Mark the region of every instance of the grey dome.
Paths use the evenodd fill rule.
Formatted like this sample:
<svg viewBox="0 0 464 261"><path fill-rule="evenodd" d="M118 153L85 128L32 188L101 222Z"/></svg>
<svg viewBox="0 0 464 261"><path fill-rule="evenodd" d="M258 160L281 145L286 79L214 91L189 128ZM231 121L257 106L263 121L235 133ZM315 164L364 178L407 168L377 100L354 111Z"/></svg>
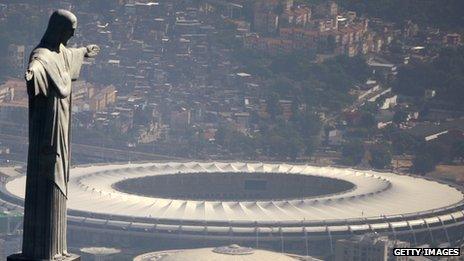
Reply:
<svg viewBox="0 0 464 261"><path fill-rule="evenodd" d="M141 255L135 258L134 261L260 261L264 260L283 261L294 261L299 259L297 259L284 254L263 250L254 249L235 245L230 245L216 248L206 248L183 250L174 250L170 251L154 252Z"/></svg>

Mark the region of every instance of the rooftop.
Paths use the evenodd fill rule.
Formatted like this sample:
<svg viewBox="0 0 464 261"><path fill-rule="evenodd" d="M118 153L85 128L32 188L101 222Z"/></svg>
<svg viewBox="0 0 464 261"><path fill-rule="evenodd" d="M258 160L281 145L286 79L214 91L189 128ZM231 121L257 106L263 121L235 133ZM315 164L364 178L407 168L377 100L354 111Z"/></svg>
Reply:
<svg viewBox="0 0 464 261"><path fill-rule="evenodd" d="M197 261L210 260L233 261L257 261L266 260L281 261L310 260L315 260L308 257L302 258L304 257L291 256L284 254L263 250L254 249L246 247L242 247L234 244L233 245L211 248L206 248L182 250L163 251L144 254L134 258L134 261Z"/></svg>
<svg viewBox="0 0 464 261"><path fill-rule="evenodd" d="M462 192L450 186L419 177L384 172L303 165L296 165L280 163L212 162L166 162L162 163L148 163L81 166L72 169L69 184L70 199L68 201L68 207L73 210L110 215L155 219L213 222L229 222L299 223L304 220L308 222L325 222L352 219L382 219L401 215L405 217L428 213L462 204L464 198ZM302 178L306 176L331 179L338 179L354 184L354 189L345 190L339 193L309 197L303 195L292 197L281 197L257 199L248 198L240 199L224 199L214 195L207 200L188 196L181 198L137 195L121 191L114 184L121 181L144 177L156 177L167 176L174 177L188 177L195 173L206 173L213 176L218 175L242 176L243 180L271 180L276 177L288 178L294 176ZM19 198L24 198L25 175L6 184L6 189ZM215 179L208 182L210 187L221 187L221 179ZM172 182L181 182L181 179L173 179Z"/></svg>

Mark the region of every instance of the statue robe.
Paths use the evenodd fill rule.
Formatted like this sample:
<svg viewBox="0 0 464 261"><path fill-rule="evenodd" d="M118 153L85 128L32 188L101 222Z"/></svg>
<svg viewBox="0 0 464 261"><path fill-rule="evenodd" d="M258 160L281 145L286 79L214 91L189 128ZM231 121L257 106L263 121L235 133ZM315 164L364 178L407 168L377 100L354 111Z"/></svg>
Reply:
<svg viewBox="0 0 464 261"><path fill-rule="evenodd" d="M24 221L24 238L29 239L23 242L23 255L27 257L39 257L45 260L50 260L67 252L66 237L66 214L67 184L69 179L70 159L71 99L71 81L77 79L84 58L85 48L73 49L60 45L59 52L39 47L32 52L29 65L29 69L33 77L27 81L27 90L29 98L29 142L26 189Z"/></svg>

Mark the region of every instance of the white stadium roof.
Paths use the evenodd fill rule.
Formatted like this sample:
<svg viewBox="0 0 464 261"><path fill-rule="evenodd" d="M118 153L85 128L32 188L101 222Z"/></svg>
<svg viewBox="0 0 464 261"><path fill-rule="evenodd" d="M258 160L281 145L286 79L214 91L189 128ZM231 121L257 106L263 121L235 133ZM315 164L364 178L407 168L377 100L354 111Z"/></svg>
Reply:
<svg viewBox="0 0 464 261"><path fill-rule="evenodd" d="M448 185L418 177L391 173L315 166L265 163L184 162L169 162L163 163L114 164L110 165L81 166L72 169L69 190L68 208L74 211L141 218L193 221L238 223L246 222L287 224L301 222L322 222L352 219L376 219L403 216L412 216L427 212L434 212L461 204L464 198L462 192ZM113 185L122 180L149 176L192 173L198 172L213 173L229 173L234 176L238 173L252 176L256 173L272 173L320 176L345 180L354 184L355 188L341 193L316 197L278 200L243 201L233 200L217 200L205 201L148 197L129 194L116 190ZM25 176L13 180L6 185L7 190L16 197L24 198ZM458 211L450 216L443 216L442 219L459 218L464 214ZM331 231L346 230L345 226L338 227L332 226ZM380 222L375 226L382 226Z"/></svg>

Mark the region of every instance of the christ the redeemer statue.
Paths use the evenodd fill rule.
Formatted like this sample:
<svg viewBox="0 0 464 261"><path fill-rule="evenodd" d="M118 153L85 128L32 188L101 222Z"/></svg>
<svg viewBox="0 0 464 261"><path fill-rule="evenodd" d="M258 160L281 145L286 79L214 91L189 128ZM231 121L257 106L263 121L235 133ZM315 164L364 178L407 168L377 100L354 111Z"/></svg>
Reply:
<svg viewBox="0 0 464 261"><path fill-rule="evenodd" d="M27 166L27 175L24 217L22 253L9 257L8 260L78 260L78 257L67 252L66 230L67 226L66 207L68 193L67 186L69 178L71 149L70 145L71 117L71 82L77 79L85 57L95 57L98 53L99 47L94 45L78 48L70 48L66 47L68 41L74 34L77 24L76 16L67 10L57 10L51 15L47 29L39 45L32 51L28 68L26 73L27 89L29 100L29 144Z"/></svg>

